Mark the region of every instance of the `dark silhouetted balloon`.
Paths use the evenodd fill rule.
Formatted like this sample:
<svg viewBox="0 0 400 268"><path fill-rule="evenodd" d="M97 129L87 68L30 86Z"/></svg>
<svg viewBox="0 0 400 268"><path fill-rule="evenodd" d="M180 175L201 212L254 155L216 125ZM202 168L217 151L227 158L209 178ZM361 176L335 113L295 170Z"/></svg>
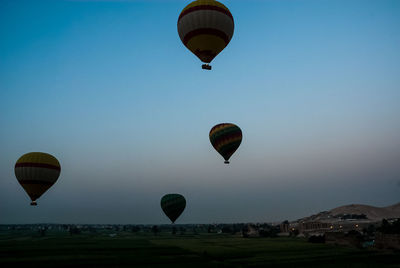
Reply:
<svg viewBox="0 0 400 268"><path fill-rule="evenodd" d="M209 64L229 43L234 33L234 19L228 8L218 1L212 0L197 0L186 6L182 11L179 17L177 25L179 36L184 45L203 62L204 62L203 69L211 70L211 66Z"/></svg>
<svg viewBox="0 0 400 268"><path fill-rule="evenodd" d="M15 174L18 181L29 196L32 200L31 205L37 205L36 200L50 188L57 180L60 174L61 169L60 164L56 158L50 154L38 152L33 152L22 155L18 160L15 165Z"/></svg>
<svg viewBox="0 0 400 268"><path fill-rule="evenodd" d="M242 132L240 128L234 124L230 123L222 123L213 127L210 131L209 135L210 141L212 145L215 149L225 160L224 164L229 164L229 160L233 153L237 150L241 143L242 139Z"/></svg>
<svg viewBox="0 0 400 268"><path fill-rule="evenodd" d="M173 223L175 222L177 218L181 215L184 210L186 206L186 202L185 197L179 194L167 194L162 197L161 202L161 207L164 212L171 221Z"/></svg>

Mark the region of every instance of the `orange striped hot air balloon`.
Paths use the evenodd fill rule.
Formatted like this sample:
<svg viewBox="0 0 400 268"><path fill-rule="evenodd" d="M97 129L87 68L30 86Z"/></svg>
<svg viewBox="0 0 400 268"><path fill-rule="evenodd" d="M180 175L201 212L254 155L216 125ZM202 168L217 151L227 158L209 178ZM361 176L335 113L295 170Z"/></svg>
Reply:
<svg viewBox="0 0 400 268"><path fill-rule="evenodd" d="M18 181L27 193L32 200L31 205L37 205L36 200L52 186L57 180L60 174L61 169L60 164L56 158L50 154L38 152L33 152L22 155L18 160L15 165L15 174Z"/></svg>
<svg viewBox="0 0 400 268"><path fill-rule="evenodd" d="M240 146L242 139L242 132L240 128L234 124L230 123L223 123L216 125L210 130L209 137L210 141L212 145L215 149L225 160L224 164L229 164L229 159L238 148Z"/></svg>
<svg viewBox="0 0 400 268"><path fill-rule="evenodd" d="M179 17L177 25L179 36L184 45L204 63L202 66L203 69L211 70L211 66L209 64L229 43L234 33L234 19L228 8L221 3L214 0L197 0L186 6L182 11Z"/></svg>

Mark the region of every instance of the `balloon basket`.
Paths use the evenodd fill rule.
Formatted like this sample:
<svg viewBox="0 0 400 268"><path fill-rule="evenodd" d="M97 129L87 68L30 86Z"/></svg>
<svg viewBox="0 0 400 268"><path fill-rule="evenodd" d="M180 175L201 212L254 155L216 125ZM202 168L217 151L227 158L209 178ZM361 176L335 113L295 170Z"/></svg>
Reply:
<svg viewBox="0 0 400 268"><path fill-rule="evenodd" d="M225 159L224 164L229 164L230 163L227 159L226 161Z"/></svg>
<svg viewBox="0 0 400 268"><path fill-rule="evenodd" d="M208 64L203 64L202 67L202 69L207 70L211 70L212 68L212 66Z"/></svg>
<svg viewBox="0 0 400 268"><path fill-rule="evenodd" d="M37 206L37 203L34 201L33 201L29 204L32 206Z"/></svg>

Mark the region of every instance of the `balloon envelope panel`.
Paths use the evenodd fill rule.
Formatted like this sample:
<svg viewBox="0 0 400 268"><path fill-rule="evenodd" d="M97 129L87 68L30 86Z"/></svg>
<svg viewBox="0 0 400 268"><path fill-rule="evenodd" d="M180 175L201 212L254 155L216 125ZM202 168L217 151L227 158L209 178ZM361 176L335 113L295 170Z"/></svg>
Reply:
<svg viewBox="0 0 400 268"><path fill-rule="evenodd" d="M37 199L51 187L57 180L60 174L61 170L60 164L56 158L50 154L38 152L32 152L24 155L19 158L15 165L15 174L18 181L27 193L33 202Z"/></svg>
<svg viewBox="0 0 400 268"><path fill-rule="evenodd" d="M177 218L181 215L184 210L186 206L186 201L184 197L182 195L178 194L167 194L162 197L161 202L161 207L164 212L171 221L173 223L175 222Z"/></svg>

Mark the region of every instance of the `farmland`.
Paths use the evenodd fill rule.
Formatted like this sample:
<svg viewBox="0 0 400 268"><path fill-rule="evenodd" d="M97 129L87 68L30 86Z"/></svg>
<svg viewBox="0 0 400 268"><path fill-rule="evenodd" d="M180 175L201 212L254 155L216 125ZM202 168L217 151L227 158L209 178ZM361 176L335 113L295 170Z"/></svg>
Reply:
<svg viewBox="0 0 400 268"><path fill-rule="evenodd" d="M400 253L391 251L377 251L373 249L360 249L341 247L330 245L308 243L305 239L295 238L243 238L238 235L201 233L197 234L179 234L173 235L169 232L161 232L156 235L150 232L122 232L112 233L108 232L84 233L77 235L71 235L66 232L49 232L44 236L29 230L2 231L0 235L0 267L7 267L141 267L286 267L400 267Z"/></svg>

